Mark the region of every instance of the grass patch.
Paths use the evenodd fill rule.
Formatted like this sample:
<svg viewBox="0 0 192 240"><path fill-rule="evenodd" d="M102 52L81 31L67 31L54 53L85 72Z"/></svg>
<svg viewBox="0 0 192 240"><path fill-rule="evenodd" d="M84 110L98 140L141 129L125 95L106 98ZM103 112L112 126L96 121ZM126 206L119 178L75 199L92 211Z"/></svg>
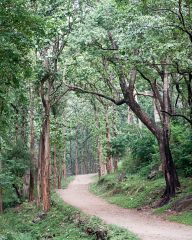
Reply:
<svg viewBox="0 0 192 240"><path fill-rule="evenodd" d="M28 203L24 203L16 208L8 209L4 214L0 215L0 240L36 240L45 239L64 240L68 239L71 240L75 240L79 239L84 240L92 240L96 239L96 235L87 235L86 229L89 227L95 230L93 231L98 231L98 229L106 229L108 233L108 239L115 240L138 240L135 236L126 230L112 226L105 225L99 219L94 217L90 218L81 213L76 209L66 204L59 198L57 194L54 194L52 201L52 205L51 209L45 218L33 224L33 220L36 219L41 210L36 208L35 204Z"/></svg>
<svg viewBox="0 0 192 240"><path fill-rule="evenodd" d="M65 179L62 179L62 189L66 189L70 183L74 180L74 176L70 176Z"/></svg>
<svg viewBox="0 0 192 240"><path fill-rule="evenodd" d="M192 225L192 211L188 212L183 212L183 213L171 216L168 217L169 220L172 221L178 222L183 224Z"/></svg>
<svg viewBox="0 0 192 240"><path fill-rule="evenodd" d="M128 176L126 180L120 183L117 179L117 175L112 174L101 178L98 182L91 185L90 190L97 195L101 196L108 200L111 203L116 204L122 207L127 208L137 208L142 207L148 205L152 205L159 197L163 189L164 183L164 179L158 179L153 181L149 181L137 175Z"/></svg>

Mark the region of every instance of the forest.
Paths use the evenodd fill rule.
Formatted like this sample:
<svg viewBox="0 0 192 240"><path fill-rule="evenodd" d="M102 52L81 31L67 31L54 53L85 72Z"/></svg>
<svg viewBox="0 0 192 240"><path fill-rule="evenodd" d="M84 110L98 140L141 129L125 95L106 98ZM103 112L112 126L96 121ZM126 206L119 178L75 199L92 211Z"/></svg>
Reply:
<svg viewBox="0 0 192 240"><path fill-rule="evenodd" d="M90 192L103 198L109 202L124 208L134 208L140 211L150 208L157 214L168 215L167 219L192 226L192 70L192 5L190 0L58 0L0 0L0 7L0 217L0 239L72 239L106 239L119 240L128 239L133 240L137 239L132 233L111 227L107 230L99 230L100 220L79 220L76 209L60 201L56 189L64 189L80 175L94 174L94 182L89 187ZM53 232L47 235L43 234L46 224L51 226ZM84 227L76 225L77 217L80 222L86 222ZM65 224L65 231L58 227ZM33 227L26 222L35 222ZM139 235L140 239L155 239L153 238L143 238ZM19 225L11 230L12 225ZM184 236L183 240L191 239Z"/></svg>

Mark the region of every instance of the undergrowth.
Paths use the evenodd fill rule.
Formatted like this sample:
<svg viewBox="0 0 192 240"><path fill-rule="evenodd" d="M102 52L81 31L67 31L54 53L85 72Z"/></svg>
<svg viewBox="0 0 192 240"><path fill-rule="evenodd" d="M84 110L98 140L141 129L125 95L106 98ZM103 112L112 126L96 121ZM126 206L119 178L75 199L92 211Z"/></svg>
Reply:
<svg viewBox="0 0 192 240"><path fill-rule="evenodd" d="M108 239L115 240L136 240L137 238L126 230L112 226L105 225L98 219L94 217L90 218L84 215L74 208L66 204L64 204L62 200L58 199L58 195L54 195L52 201L52 205L51 209L48 214L44 218L34 224L33 220L35 220L41 211L34 206L36 205L29 203L24 203L16 208L8 209L4 214L0 215L0 240L38 240L43 239L66 240L66 239L73 240L92 240L96 239L96 235L88 235L86 230L89 228L93 229L94 231L105 228L107 231ZM79 215L81 219L79 222Z"/></svg>
<svg viewBox="0 0 192 240"><path fill-rule="evenodd" d="M110 202L118 205L125 208L138 208L142 206L149 205L153 204L159 197L159 196L163 190L164 183L163 179L158 179L155 181L148 181L138 175L132 175L128 177L123 181L118 181L117 176L113 174L101 178L98 182L91 185L91 191L105 198Z"/></svg>

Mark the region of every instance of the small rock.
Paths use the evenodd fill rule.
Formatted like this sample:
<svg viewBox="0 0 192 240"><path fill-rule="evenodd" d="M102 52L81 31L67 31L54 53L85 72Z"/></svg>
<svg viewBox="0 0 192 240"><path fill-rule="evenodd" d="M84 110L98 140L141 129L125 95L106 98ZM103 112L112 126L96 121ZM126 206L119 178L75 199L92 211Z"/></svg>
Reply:
<svg viewBox="0 0 192 240"><path fill-rule="evenodd" d="M43 218L44 220L47 215L46 213L42 212L43 213L39 213L36 218L35 217L32 221L33 223L37 223L43 220Z"/></svg>

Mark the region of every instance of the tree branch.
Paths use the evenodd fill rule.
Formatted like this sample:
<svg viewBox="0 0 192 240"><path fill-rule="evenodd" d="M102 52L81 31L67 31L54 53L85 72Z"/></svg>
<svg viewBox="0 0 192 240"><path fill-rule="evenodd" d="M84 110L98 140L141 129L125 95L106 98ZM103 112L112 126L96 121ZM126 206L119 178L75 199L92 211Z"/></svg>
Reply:
<svg viewBox="0 0 192 240"><path fill-rule="evenodd" d="M95 92L80 88L81 87L73 86L66 86L68 87L70 91L75 91L77 92L90 94L98 96L106 99L112 102L117 105L121 105L126 103L125 99L116 100L101 93L99 93Z"/></svg>
<svg viewBox="0 0 192 240"><path fill-rule="evenodd" d="M140 96L144 96L154 98L154 95L153 94L146 91L147 92L137 92L137 90L135 95Z"/></svg>
<svg viewBox="0 0 192 240"><path fill-rule="evenodd" d="M192 120L191 120L187 117L181 114L172 114L166 111L160 111L167 114L171 117L181 117L185 119L187 121L192 125Z"/></svg>

